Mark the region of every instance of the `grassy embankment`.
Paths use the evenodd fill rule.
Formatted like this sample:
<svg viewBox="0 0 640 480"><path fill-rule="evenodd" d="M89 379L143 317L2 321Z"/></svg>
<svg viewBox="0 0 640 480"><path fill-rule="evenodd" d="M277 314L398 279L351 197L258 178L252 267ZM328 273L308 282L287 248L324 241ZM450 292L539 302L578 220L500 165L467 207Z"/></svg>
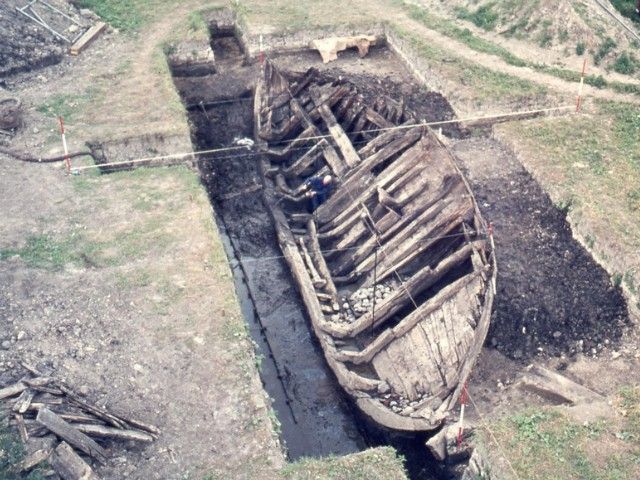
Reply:
<svg viewBox="0 0 640 480"><path fill-rule="evenodd" d="M459 41L473 50L498 57L508 64L517 67L527 67L542 73L548 74L569 82L580 82L581 72L546 64L525 60L503 47L472 33L469 29L459 27L451 20L431 13L424 9L413 4L402 2L409 17L442 34ZM640 85L605 79L602 75L586 75L585 83L597 88L607 88L619 93L640 95ZM633 55L623 52L612 68L620 73L635 73L640 66ZM498 17L488 16L485 10L480 10L475 14L461 15L461 18L472 21L478 26L492 30L495 24L489 21ZM606 43L593 54L599 57L604 56L612 44Z"/></svg>
<svg viewBox="0 0 640 480"><path fill-rule="evenodd" d="M615 417L588 422L577 422L566 410L553 408L529 409L508 417L501 418L491 424L491 429L495 439L491 437L486 429L480 429L478 433L480 440L490 452L491 458L506 456L518 478L530 480L634 480L640 477L640 387L624 388L615 400ZM516 478L505 462L504 469L504 478ZM494 449L496 439L502 448Z"/></svg>

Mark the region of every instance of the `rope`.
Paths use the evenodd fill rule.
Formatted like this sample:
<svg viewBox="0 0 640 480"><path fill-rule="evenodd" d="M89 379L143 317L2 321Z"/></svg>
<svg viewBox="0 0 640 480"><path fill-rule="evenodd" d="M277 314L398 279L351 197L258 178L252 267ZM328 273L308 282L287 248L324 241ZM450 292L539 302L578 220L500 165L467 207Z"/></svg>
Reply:
<svg viewBox="0 0 640 480"><path fill-rule="evenodd" d="M0 152L12 157L20 161L32 163L52 163L56 162L63 161L67 158L72 158L82 156L90 156L95 159L91 151L73 153L66 155L60 155L55 157L45 158L37 158L30 155L28 153L10 149L6 147L0 146Z"/></svg>
<svg viewBox="0 0 640 480"><path fill-rule="evenodd" d="M388 131L409 129L417 127L431 126L438 126L457 123L468 122L491 119L508 118L512 117L538 114L564 110L574 110L575 106L572 105L547 108L481 116L469 117L461 119L456 119L428 122L423 122L407 125L363 130L351 132L350 135L366 133L376 133ZM74 168L76 172L97 168L106 168L114 166L128 165L154 161L185 158L192 156L200 156L214 153L246 150L247 146L233 146L196 151L152 157L146 157L123 161L92 165L83 166ZM304 141L317 140L331 138L331 134L305 137ZM283 145L299 141L299 139L292 139L292 140L276 142L276 145ZM255 155L262 154L262 152L255 152L250 155ZM226 158L236 158L234 155Z"/></svg>

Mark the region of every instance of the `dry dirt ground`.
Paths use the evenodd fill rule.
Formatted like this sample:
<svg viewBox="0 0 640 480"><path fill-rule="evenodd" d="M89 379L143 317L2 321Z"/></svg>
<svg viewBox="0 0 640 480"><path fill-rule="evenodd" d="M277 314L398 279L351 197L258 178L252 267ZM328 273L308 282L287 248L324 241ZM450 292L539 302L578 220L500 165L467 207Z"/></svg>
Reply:
<svg viewBox="0 0 640 480"><path fill-rule="evenodd" d="M0 276L0 308L2 323L2 384L20 377L19 360L54 369L54 374L85 393L90 400L136 416L160 427L163 433L158 441L144 450L112 444L113 461L99 472L107 478L200 478L206 473L226 472L235 478L269 476L284 463L268 415L268 403L262 391L224 256L216 232L208 199L193 172L181 167L89 178L66 178L61 169L42 165L28 165L3 158L1 168L3 188L0 198L3 213Z"/></svg>
<svg viewBox="0 0 640 480"><path fill-rule="evenodd" d="M4 385L21 374L17 361L24 360L53 368L56 374L87 394L88 398L157 425L164 431L157 443L145 449L112 444L115 460L100 472L107 478L253 478L272 478L284 463L235 296L228 267L212 219L209 203L193 172L179 167L97 176L66 177L60 168L47 165L27 165L0 155L0 253L0 379ZM45 155L61 152L54 114L64 107L71 150L83 149L87 140L117 140L150 132L173 140L165 147L180 152L190 149L189 129L162 55L162 42L203 34L187 27L189 13L212 2L193 0L163 9L141 34L124 34L111 29L79 58L66 57L59 65L1 80L1 85L22 98L26 106L25 126L12 141L12 146ZM501 103L478 98L474 85L460 81L466 64L451 74L452 56L548 88L544 101L572 100L576 84L479 54L407 17L399 2L269 2L259 0L244 2L247 25L254 31L276 31L284 25L296 29L341 22L390 20L448 53L435 64L459 114L501 107ZM510 412L520 406L540 401L508 387L524 366L490 349L485 352L471 392L480 404L477 413ZM595 358L579 358L568 366L568 374L609 397L624 383L637 382L637 341L629 335L615 352ZM544 166L547 158L519 136L520 122L499 130L501 140L517 149L522 164L531 169L556 202L562 199L562 181ZM638 250L619 233L606 230L607 211L599 211L580 225L597 225L590 231L598 245L608 245L609 261L638 264ZM491 38L523 55L539 56L523 39L503 40L470 27L476 33ZM589 88L586 93L600 98L638 102L638 97ZM284 476L313 479L315 467L303 466L301 470L285 470ZM397 464L388 461L386 452L381 461L399 478ZM488 148L483 159L492 161L496 155ZM551 64L563 56L556 52L548 58Z"/></svg>

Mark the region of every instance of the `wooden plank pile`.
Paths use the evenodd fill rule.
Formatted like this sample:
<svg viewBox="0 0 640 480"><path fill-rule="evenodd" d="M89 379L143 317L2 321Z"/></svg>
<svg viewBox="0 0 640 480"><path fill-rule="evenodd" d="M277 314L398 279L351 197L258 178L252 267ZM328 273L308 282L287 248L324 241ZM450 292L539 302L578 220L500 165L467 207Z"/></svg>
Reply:
<svg viewBox="0 0 640 480"><path fill-rule="evenodd" d="M89 480L98 478L89 464L79 454L104 465L110 457L109 451L98 442L112 441L130 441L143 443L152 443L161 433L156 427L121 414L116 414L85 400L62 382L49 375L44 374L31 366L23 362L23 366L29 373L17 382L0 389L0 400L5 402L1 410L3 416L9 418L9 425L15 427L23 443L27 446L32 439L51 435L59 442L56 447L37 450L31 453L18 465L14 467L14 474L26 473L46 461L63 480Z"/></svg>

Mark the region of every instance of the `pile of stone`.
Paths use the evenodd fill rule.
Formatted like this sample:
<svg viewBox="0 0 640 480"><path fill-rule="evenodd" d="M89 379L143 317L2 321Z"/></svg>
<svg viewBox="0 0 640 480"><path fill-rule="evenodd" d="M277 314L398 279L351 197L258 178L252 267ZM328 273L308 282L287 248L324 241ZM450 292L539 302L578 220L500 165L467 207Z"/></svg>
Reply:
<svg viewBox="0 0 640 480"><path fill-rule="evenodd" d="M393 292L396 286L391 282L387 282L371 287L360 289L355 292L350 296L350 300L355 316L358 317L372 310L375 297L375 302L379 302L390 296Z"/></svg>
<svg viewBox="0 0 640 480"><path fill-rule="evenodd" d="M416 408L422 404L424 400L430 397L426 394L422 394L418 399L412 401L402 396L390 391L389 393L384 394L381 396L383 404L391 409L394 413L409 416L415 412Z"/></svg>

